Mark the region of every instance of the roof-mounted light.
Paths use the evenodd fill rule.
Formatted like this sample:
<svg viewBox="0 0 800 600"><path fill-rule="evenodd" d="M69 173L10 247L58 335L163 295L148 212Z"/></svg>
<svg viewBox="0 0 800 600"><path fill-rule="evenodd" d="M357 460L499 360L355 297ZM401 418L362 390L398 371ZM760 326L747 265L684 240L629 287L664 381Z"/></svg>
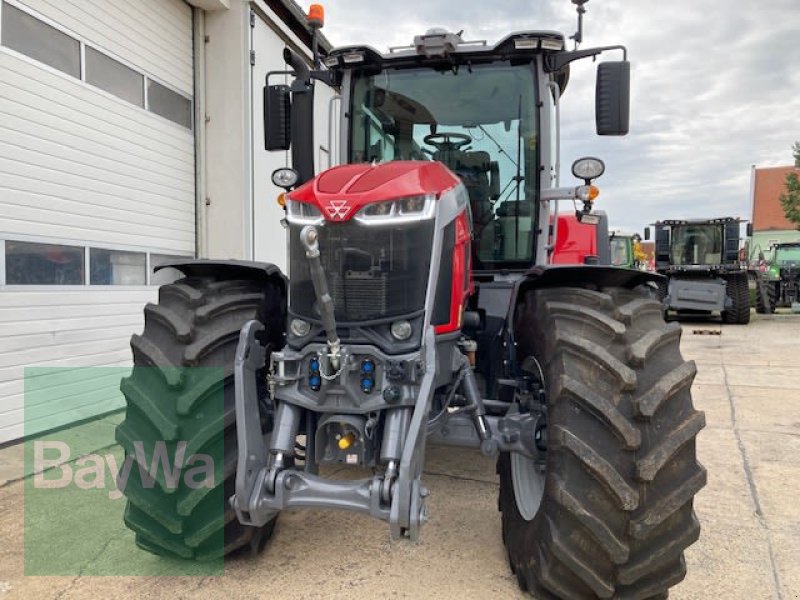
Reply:
<svg viewBox="0 0 800 600"><path fill-rule="evenodd" d="M538 49L540 40L537 38L518 38L514 40L514 48L517 50L534 50Z"/></svg>
<svg viewBox="0 0 800 600"><path fill-rule="evenodd" d="M309 9L307 17L307 22L311 27L320 28L324 27L324 7L319 4L312 4Z"/></svg>
<svg viewBox="0 0 800 600"><path fill-rule="evenodd" d="M548 38L541 38L541 49L544 50L555 51L559 51L563 50L564 46L563 40Z"/></svg>
<svg viewBox="0 0 800 600"><path fill-rule="evenodd" d="M361 51L351 51L341 55L342 59L345 64L357 64L365 62L365 53Z"/></svg>
<svg viewBox="0 0 800 600"><path fill-rule="evenodd" d="M328 56L323 59L323 64L330 69L335 68L339 66L339 56Z"/></svg>

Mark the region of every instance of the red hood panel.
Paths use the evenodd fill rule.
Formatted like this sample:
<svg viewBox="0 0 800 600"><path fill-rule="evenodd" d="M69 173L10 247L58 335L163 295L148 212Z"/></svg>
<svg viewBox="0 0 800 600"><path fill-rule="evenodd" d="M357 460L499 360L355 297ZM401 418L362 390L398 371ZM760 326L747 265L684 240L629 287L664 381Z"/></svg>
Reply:
<svg viewBox="0 0 800 600"><path fill-rule="evenodd" d="M362 207L372 203L404 197L433 194L438 198L444 192L456 186L460 180L441 163L430 161L392 161L375 165L367 164L352 164L332 168L293 191L288 196L290 200L312 203L318 207L327 220L338 221L346 221L353 217Z"/></svg>

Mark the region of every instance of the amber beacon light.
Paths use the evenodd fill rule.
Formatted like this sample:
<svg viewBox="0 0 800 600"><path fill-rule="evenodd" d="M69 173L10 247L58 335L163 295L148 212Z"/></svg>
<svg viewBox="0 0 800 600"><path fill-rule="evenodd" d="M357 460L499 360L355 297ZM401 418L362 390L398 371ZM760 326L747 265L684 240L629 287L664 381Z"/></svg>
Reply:
<svg viewBox="0 0 800 600"><path fill-rule="evenodd" d="M324 7L319 4L312 4L309 9L307 17L308 24L314 27L323 27L324 23Z"/></svg>

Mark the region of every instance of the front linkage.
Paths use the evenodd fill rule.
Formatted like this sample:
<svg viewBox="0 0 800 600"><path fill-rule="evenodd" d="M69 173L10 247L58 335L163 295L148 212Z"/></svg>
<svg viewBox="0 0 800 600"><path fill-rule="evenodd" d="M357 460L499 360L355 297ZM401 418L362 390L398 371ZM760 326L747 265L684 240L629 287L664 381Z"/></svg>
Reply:
<svg viewBox="0 0 800 600"><path fill-rule="evenodd" d="M257 418L259 403L257 377L266 360L268 350L259 340L263 325L251 320L242 328L234 368L239 446L236 493L230 500L241 523L261 527L282 510L292 508L334 508L366 513L389 523L392 537L418 539L421 526L427 519L426 499L428 491L421 481L427 435L441 444L480 448L484 454L494 456L501 452L516 452L534 460L542 460L544 448L541 441L544 424L544 411L519 412L502 417L487 415L472 370L463 354L454 352L456 377L467 400L464 409L429 428L436 360L432 330L423 345L422 376L412 410L402 407L388 409L380 453L381 462L386 465L382 473L360 480L331 480L316 475L315 446L308 435L304 470L292 469L296 436L303 418L303 408L285 401L276 400L275 425L267 447ZM521 407L542 406L543 396L531 379L501 381L514 388ZM270 390L295 380L285 374L286 362L293 362L293 353L284 351L272 355ZM344 365L350 363L348 349L344 347L342 359ZM353 355L358 356L363 349L354 346Z"/></svg>

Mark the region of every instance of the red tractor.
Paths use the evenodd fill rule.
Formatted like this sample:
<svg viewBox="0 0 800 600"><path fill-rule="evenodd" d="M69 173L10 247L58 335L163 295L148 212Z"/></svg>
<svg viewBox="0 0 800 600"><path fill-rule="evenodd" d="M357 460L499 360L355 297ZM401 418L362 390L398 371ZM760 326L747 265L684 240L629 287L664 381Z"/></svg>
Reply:
<svg viewBox="0 0 800 600"><path fill-rule="evenodd" d="M574 265L612 265L611 250L608 229L608 217L601 211L592 211L592 222L583 222L579 215L569 214L558 214L556 218L556 228L554 249L551 258L551 264Z"/></svg>
<svg viewBox="0 0 800 600"><path fill-rule="evenodd" d="M658 275L598 265L550 266L555 239L549 228L555 202L575 203L580 219L592 220L593 180L603 172L600 160L582 158L572 167L580 185L557 186L558 106L568 82L570 62L621 47L567 50L564 35L545 30L514 33L494 44L464 40L459 34L434 29L386 55L364 46L336 49L322 60L327 69L312 70L290 50L285 55L295 77L291 86L266 86L267 147L292 149L294 168L275 171L273 181L284 188L289 259L288 279L271 264L198 260L174 264L186 277L161 288L159 304L146 306L144 334L133 336L134 370L122 385L129 407L116 436L129 455L146 464L150 456L136 440L165 441L168 455L222 452L211 483L192 487L190 476L148 484L132 474L128 481L126 521L141 547L157 554L199 559L263 545L282 510L334 508L365 513L387 522L392 538L417 539L428 515L423 470L427 443L458 446L496 458L503 540L521 588L543 598L661 598L685 576L684 549L699 537L692 499L707 479L695 456L695 438L705 423L703 413L693 410L690 390L696 367L680 357L680 325L665 323L657 293ZM342 91L341 152L347 163L313 175L312 103L315 81ZM598 64L596 107L599 135L624 135L628 128L629 63L624 60ZM363 467L363 478L345 480L326 477L326 464Z"/></svg>

